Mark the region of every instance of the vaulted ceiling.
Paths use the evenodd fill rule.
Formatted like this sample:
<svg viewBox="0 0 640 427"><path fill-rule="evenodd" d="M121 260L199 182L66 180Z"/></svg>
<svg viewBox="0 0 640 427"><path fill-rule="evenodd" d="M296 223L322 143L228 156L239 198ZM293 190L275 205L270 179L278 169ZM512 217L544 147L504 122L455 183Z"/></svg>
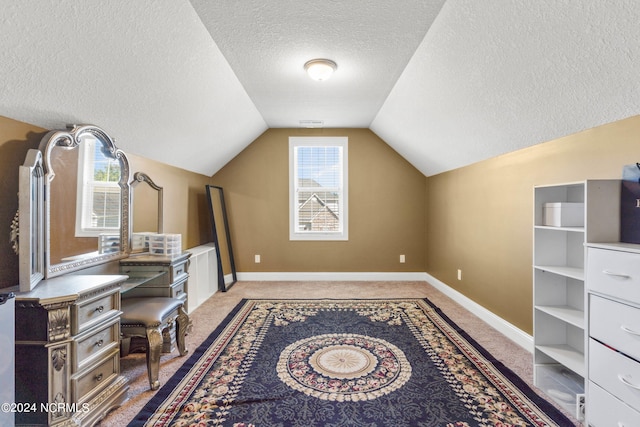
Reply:
<svg viewBox="0 0 640 427"><path fill-rule="evenodd" d="M369 128L427 176L640 113L640 3L635 0L511 0L507 2L495 0L353 0L347 1L265 0L0 0L0 115L48 128L62 128L68 123L95 123L114 136L124 151L211 176L268 128L305 126L300 121L321 121L323 126ZM333 59L339 66L332 79L317 83L306 76L302 64L316 57Z"/></svg>

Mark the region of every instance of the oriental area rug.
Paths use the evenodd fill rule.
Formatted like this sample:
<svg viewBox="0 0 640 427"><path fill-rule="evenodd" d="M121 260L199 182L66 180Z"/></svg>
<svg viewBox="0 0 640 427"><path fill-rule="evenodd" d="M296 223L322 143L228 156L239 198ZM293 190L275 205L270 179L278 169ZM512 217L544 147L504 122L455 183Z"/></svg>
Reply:
<svg viewBox="0 0 640 427"><path fill-rule="evenodd" d="M240 302L222 323L135 417L129 426L230 426L234 427L293 426L309 427L382 426L468 427L479 426L570 426L574 424L548 402L540 397L518 377L495 359L426 299L357 300L291 300L245 299Z"/></svg>

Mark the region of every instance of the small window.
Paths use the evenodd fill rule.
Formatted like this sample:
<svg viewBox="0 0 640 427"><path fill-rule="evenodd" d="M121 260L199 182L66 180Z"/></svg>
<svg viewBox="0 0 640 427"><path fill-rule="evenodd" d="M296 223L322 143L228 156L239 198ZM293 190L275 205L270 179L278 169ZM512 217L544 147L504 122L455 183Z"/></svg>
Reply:
<svg viewBox="0 0 640 427"><path fill-rule="evenodd" d="M348 240L348 141L348 137L289 137L290 188L290 240Z"/></svg>
<svg viewBox="0 0 640 427"><path fill-rule="evenodd" d="M78 177L76 219L76 236L83 237L96 237L103 233L119 233L121 224L120 216L121 190L119 184L121 173L119 162L115 158L105 155L102 144L94 139L86 139L79 147Z"/></svg>

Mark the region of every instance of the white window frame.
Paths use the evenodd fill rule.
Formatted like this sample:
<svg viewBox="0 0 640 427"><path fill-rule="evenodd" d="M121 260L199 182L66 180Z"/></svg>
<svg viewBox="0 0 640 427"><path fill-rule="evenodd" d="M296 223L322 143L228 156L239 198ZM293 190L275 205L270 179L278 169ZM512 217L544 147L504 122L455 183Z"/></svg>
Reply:
<svg viewBox="0 0 640 427"><path fill-rule="evenodd" d="M98 237L104 233L120 233L120 226L115 227L97 227L92 224L92 212L94 189L99 186L105 188L112 188L116 191L122 191L119 187L119 182L98 182L93 180L94 174L94 155L97 144L102 144L97 139L87 138L79 146L77 184L76 209L76 220L75 233L76 237Z"/></svg>
<svg viewBox="0 0 640 427"><path fill-rule="evenodd" d="M289 137L289 185L290 189L289 194L289 238L293 241L348 241L348 137ZM331 232L325 231L299 230L297 226L298 222L298 200L297 196L298 190L298 169L296 152L298 147L312 147L315 146L319 147L334 146L341 147L342 182L339 186L339 192L341 196L339 199L339 213L338 217L340 225L340 230Z"/></svg>

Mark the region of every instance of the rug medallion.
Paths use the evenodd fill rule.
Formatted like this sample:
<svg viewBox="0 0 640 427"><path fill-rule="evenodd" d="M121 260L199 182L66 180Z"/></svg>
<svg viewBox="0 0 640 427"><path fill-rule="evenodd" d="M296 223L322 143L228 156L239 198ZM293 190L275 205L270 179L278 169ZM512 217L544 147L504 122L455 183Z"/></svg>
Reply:
<svg viewBox="0 0 640 427"><path fill-rule="evenodd" d="M524 426L572 426L570 421L476 343L427 300L417 299L375 300L324 300L243 300L134 419L130 426L323 426L440 426L445 427Z"/></svg>

